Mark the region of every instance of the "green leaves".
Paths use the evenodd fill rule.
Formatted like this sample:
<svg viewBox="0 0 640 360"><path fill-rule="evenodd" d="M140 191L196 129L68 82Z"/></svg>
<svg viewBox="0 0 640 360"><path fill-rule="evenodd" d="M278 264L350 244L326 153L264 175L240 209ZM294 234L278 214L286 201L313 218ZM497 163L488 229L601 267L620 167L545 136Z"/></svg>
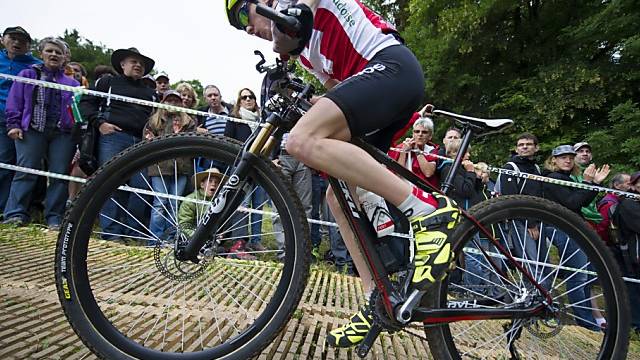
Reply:
<svg viewBox="0 0 640 360"><path fill-rule="evenodd" d="M544 157L556 145L588 140L594 147L594 158L598 163L609 162L617 169L640 168L640 140L637 103L640 96L640 36L637 31L640 20L640 8L634 0L603 1L589 0L577 2L551 1L473 0L410 0L408 6L410 13L403 35L423 66L426 80L426 102L432 102L439 108L462 112L477 116L513 118L516 124L508 135L492 135L490 139L480 139L473 152L480 159L506 161L518 133L528 131L539 136Z"/></svg>

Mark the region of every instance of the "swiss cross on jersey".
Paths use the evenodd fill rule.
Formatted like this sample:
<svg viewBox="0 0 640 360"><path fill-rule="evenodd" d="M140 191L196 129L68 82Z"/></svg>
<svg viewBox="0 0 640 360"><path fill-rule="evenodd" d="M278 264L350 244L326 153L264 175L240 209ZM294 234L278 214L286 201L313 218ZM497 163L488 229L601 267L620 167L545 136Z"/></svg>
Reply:
<svg viewBox="0 0 640 360"><path fill-rule="evenodd" d="M341 81L363 70L370 60L380 51L390 46L400 44L391 33L395 32L394 28L374 12L367 8L359 0L320 0L314 16L314 28L308 45L302 52L299 60L303 66L323 83L332 78Z"/></svg>

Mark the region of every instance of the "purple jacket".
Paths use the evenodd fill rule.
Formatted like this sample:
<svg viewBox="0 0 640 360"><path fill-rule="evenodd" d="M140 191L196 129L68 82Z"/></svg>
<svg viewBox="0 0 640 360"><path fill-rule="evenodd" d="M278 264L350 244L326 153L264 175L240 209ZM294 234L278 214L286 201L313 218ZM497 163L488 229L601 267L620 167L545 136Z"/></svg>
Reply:
<svg viewBox="0 0 640 360"><path fill-rule="evenodd" d="M19 128L25 131L29 129L32 116L33 106L33 95L35 86L30 84L22 83L17 81L12 84L7 100L6 107L6 114L7 130ZM71 130L74 124L74 120L68 108L72 102L73 93L66 91L61 91L61 117L60 126L62 130ZM74 79L65 75L62 69L54 74L55 82L60 84L74 86L81 85ZM37 78L37 74L33 67L21 71L18 75L19 76L35 79ZM42 68L43 74L47 74L48 70L43 66Z"/></svg>

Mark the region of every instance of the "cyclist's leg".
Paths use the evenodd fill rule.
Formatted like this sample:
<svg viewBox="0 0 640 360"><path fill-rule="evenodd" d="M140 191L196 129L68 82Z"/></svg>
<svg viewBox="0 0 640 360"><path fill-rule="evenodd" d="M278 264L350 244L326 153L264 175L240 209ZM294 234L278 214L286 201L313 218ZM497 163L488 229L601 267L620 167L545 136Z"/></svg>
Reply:
<svg viewBox="0 0 640 360"><path fill-rule="evenodd" d="M351 256L353 263L357 270L363 284L363 289L365 294L370 294L375 287L371 273L366 263L364 256L358 250L355 237L346 217L342 211L339 205L332 188L329 186L327 190L326 199L332 214L340 230L341 235L345 245ZM353 187L349 186L354 194Z"/></svg>
<svg viewBox="0 0 640 360"><path fill-rule="evenodd" d="M346 118L342 111L331 99L321 98L300 120L292 130L286 144L287 152L312 168L324 171L335 177L373 192L381 196L397 206L401 204L411 192L411 186L400 179L360 148L348 142L352 137Z"/></svg>

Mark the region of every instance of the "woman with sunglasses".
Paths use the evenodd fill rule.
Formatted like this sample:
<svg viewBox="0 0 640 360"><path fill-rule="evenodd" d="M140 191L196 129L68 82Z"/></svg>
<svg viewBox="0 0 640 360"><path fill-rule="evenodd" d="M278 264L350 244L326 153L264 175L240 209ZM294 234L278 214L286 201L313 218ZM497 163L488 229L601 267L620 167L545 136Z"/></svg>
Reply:
<svg viewBox="0 0 640 360"><path fill-rule="evenodd" d="M446 199L437 200L434 196L401 180L363 150L350 143L352 137L360 137L386 153L396 131L402 129L422 102L425 87L422 68L413 53L405 46L397 31L377 14L356 0L224 0L230 24L238 29L272 42L275 52L298 57L299 63L319 80L328 91L323 96L312 99L313 105L291 130L286 146L286 152L308 166L344 180L353 190L357 186L376 193L397 207L402 213L411 214L408 220L419 228L419 223L429 219L443 236L436 237L434 230L420 230L415 233L415 274L412 278L412 287L416 290L424 290L445 274L453 258L449 236L455 224L433 219L435 210L446 206ZM327 193L327 200L363 282L365 298L368 300L375 287L372 275L359 248L346 216L342 212L331 188ZM347 324L331 331L327 337L327 344L339 347L351 347L361 342L371 327L372 317L368 306L364 306ZM297 19L301 25L299 32L286 34L269 20L256 12L258 4L271 7ZM458 218L455 208L448 206L438 214L451 214L452 218Z"/></svg>
<svg viewBox="0 0 640 360"><path fill-rule="evenodd" d="M262 215L253 213L249 215L240 212L233 221L242 225L237 225L233 235L235 237L249 238L249 228L251 228L251 237L247 240L240 240L243 242L242 251L245 247L251 251L262 251L266 250L261 243L261 235ZM251 90L247 88L243 88L239 92L231 114L232 117L254 122L257 124L260 119L260 111L256 99L255 93ZM225 128L225 136L233 138L243 142L248 138L252 130L250 126L245 123L231 121L227 121ZM260 187L256 187L242 205L257 210L261 210L265 201L265 191Z"/></svg>

